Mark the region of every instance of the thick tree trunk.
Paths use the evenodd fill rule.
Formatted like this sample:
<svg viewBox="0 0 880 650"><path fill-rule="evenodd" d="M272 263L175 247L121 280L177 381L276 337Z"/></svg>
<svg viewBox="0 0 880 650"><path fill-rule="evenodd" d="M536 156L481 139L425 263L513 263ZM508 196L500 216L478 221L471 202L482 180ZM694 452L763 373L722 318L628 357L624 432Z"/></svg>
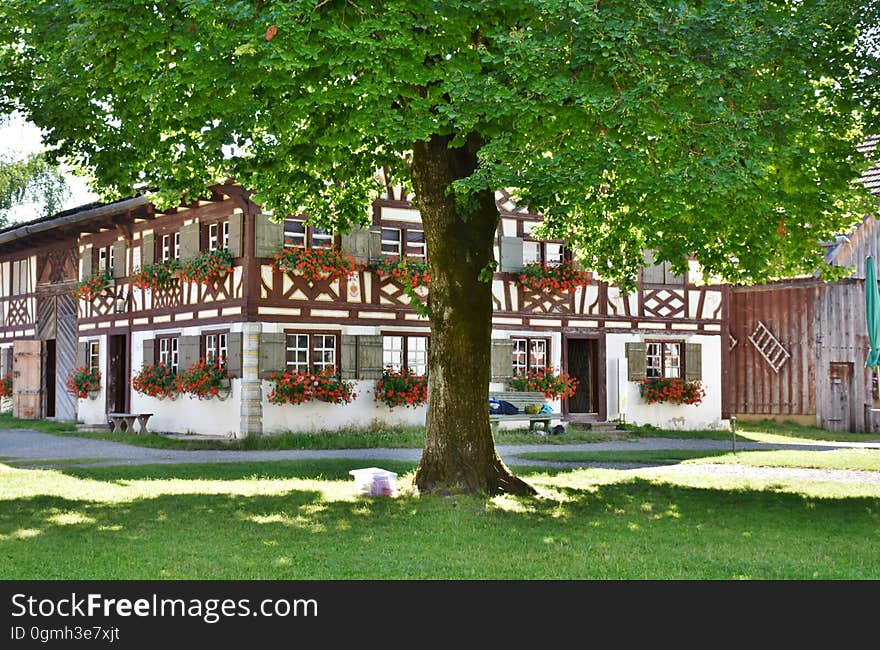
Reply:
<svg viewBox="0 0 880 650"><path fill-rule="evenodd" d="M435 136L415 145L412 169L414 187L424 227L429 257L432 263L430 296L431 318L431 339L428 362L428 406L425 449L414 481L420 490L442 493L502 493L533 494L535 489L511 474L496 452L488 418L488 395L492 317L491 283L479 281L479 272L493 261L493 245L499 217L492 191L481 192L467 214L460 214L448 189L453 180L468 177L476 168L479 139L471 135L463 148L449 148L449 137Z"/></svg>

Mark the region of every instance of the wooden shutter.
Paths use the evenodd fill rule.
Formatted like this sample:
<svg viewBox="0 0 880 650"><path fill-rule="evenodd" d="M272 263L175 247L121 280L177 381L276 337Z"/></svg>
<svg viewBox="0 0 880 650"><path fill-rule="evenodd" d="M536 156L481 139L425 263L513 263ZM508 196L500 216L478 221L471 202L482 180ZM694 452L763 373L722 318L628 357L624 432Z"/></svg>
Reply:
<svg viewBox="0 0 880 650"><path fill-rule="evenodd" d="M231 332L227 334L227 370L233 377L240 378L242 375L242 333L238 332Z"/></svg>
<svg viewBox="0 0 880 650"><path fill-rule="evenodd" d="M81 271L81 275L80 279L83 281L91 277L93 265L93 248L91 244L84 247L84 248L80 256ZM17 267L14 271L18 271Z"/></svg>
<svg viewBox="0 0 880 650"><path fill-rule="evenodd" d="M239 213L229 215L229 232L228 249L234 257L241 257L243 253L243 215Z"/></svg>
<svg viewBox="0 0 880 650"><path fill-rule="evenodd" d="M362 335L357 337L357 375L359 379L379 379L382 377L383 365L383 336L379 335Z"/></svg>
<svg viewBox="0 0 880 650"><path fill-rule="evenodd" d="M194 222L189 224L182 226L180 230L180 256L181 260L185 260L194 258L198 256L200 251L200 228L199 223Z"/></svg>
<svg viewBox="0 0 880 650"><path fill-rule="evenodd" d="M341 241L342 249L347 252L355 259L360 262L365 263L369 261L370 257L370 231L364 228L354 227L351 232L341 236Z"/></svg>
<svg viewBox="0 0 880 650"><path fill-rule="evenodd" d="M88 342L82 341L77 343L76 364L77 369L78 368L87 366L88 356Z"/></svg>
<svg viewBox="0 0 880 650"><path fill-rule="evenodd" d="M697 381L702 379L702 359L701 344L691 343L685 343L685 355L684 359L685 365L685 379L688 381Z"/></svg>
<svg viewBox="0 0 880 650"><path fill-rule="evenodd" d="M664 275L664 264L655 264L653 251L647 250L644 254L644 265L642 269L642 282L645 284L663 284L665 280Z"/></svg>
<svg viewBox="0 0 880 650"><path fill-rule="evenodd" d="M374 226L369 229L368 242L368 254L369 260L379 260L382 256L382 248L381 243L382 235L380 226Z"/></svg>
<svg viewBox="0 0 880 650"><path fill-rule="evenodd" d="M254 256L260 258L270 258L283 250L283 222L277 222L272 220L266 215L260 215L255 216L255 245Z"/></svg>
<svg viewBox="0 0 880 650"><path fill-rule="evenodd" d="M181 336L178 340L178 350L179 372L183 372L195 366L200 360L200 336Z"/></svg>
<svg viewBox="0 0 880 650"><path fill-rule="evenodd" d="M500 255L499 271L504 272L516 272L520 271L524 268L523 245L523 239L518 237L502 236L500 239Z"/></svg>
<svg viewBox="0 0 880 650"><path fill-rule="evenodd" d="M628 381L637 381L646 377L646 344L643 342L629 342L625 344L625 352L628 363Z"/></svg>
<svg viewBox="0 0 880 650"><path fill-rule="evenodd" d="M154 233L143 234L142 240L141 265L143 267L149 266L154 264L155 244Z"/></svg>
<svg viewBox="0 0 880 650"><path fill-rule="evenodd" d="M491 380L504 382L513 375L512 364L513 345L511 339L492 339L491 356Z"/></svg>
<svg viewBox="0 0 880 650"><path fill-rule="evenodd" d="M286 363L286 335L283 333L262 333L260 337L259 360L259 376L263 377L272 372L281 372L285 369Z"/></svg>
<svg viewBox="0 0 880 650"><path fill-rule="evenodd" d="M12 365L12 347L7 347L0 349L0 373L3 376L11 375L13 370Z"/></svg>
<svg viewBox="0 0 880 650"><path fill-rule="evenodd" d="M112 271L112 278L122 278L127 276L127 261L126 257L127 249L125 240L121 239L113 243L113 249L114 263Z"/></svg>
<svg viewBox="0 0 880 650"><path fill-rule="evenodd" d="M155 339L145 339L142 344L142 365L151 365L156 363Z"/></svg>
<svg viewBox="0 0 880 650"><path fill-rule="evenodd" d="M357 350L357 343L358 337L353 335L347 335L343 334L340 338L340 371L342 379L356 379L358 375L357 368L358 359Z"/></svg>

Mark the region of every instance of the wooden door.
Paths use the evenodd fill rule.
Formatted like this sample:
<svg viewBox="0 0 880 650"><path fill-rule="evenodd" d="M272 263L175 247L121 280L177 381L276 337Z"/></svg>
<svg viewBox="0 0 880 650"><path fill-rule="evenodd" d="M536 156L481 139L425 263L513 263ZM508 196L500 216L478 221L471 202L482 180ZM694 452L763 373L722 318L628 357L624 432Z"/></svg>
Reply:
<svg viewBox="0 0 880 650"><path fill-rule="evenodd" d="M125 413L128 409L128 370L127 335L113 335L108 337L108 350L106 380L107 399L106 406L108 412Z"/></svg>
<svg viewBox="0 0 880 650"><path fill-rule="evenodd" d="M830 388L829 395L829 402L827 406L828 417L824 418L826 428L835 431L855 431L854 414L852 407L852 379L853 363L831 363L829 375Z"/></svg>
<svg viewBox="0 0 880 650"><path fill-rule="evenodd" d="M577 414L598 413L597 366L597 341L589 339L568 339L567 344L567 373L576 378L578 382L575 393L568 401L568 412Z"/></svg>
<svg viewBox="0 0 880 650"><path fill-rule="evenodd" d="M13 417L25 419L37 419L41 417L41 411L42 393L41 389L42 379L41 375L42 367L42 342L38 340L22 340L13 342Z"/></svg>

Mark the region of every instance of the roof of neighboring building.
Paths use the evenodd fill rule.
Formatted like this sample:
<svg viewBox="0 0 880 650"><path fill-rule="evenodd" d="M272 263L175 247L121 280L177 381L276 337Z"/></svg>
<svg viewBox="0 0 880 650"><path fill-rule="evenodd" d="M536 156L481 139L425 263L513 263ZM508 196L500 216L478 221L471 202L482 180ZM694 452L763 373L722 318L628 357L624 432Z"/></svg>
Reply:
<svg viewBox="0 0 880 650"><path fill-rule="evenodd" d="M880 194L880 166L873 167L862 174L861 179L868 189L875 195ZM877 135L869 138L857 148L860 153L864 153L875 150L880 139Z"/></svg>

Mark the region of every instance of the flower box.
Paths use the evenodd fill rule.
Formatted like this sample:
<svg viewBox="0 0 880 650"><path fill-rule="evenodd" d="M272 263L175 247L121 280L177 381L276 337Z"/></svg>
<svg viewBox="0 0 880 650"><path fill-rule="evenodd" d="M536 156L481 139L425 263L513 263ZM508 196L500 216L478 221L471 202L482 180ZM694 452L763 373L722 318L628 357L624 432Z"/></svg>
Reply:
<svg viewBox="0 0 880 650"><path fill-rule="evenodd" d="M648 404L663 403L668 403L680 405L696 405L701 403L706 394L704 388L699 380L689 381L679 378L652 378L640 380L640 394Z"/></svg>
<svg viewBox="0 0 880 650"><path fill-rule="evenodd" d="M342 280L346 278L353 272L363 270L364 266L347 254L335 248L325 248L311 249L291 248L275 255L274 267L282 271L300 275L310 282Z"/></svg>
<svg viewBox="0 0 880 650"><path fill-rule="evenodd" d="M66 382L67 390L76 397L82 399L88 398L95 399L99 393L101 388L101 372L96 368L90 369L86 367L79 367L72 371Z"/></svg>
<svg viewBox="0 0 880 650"><path fill-rule="evenodd" d="M557 265L550 265L539 263L533 263L526 265L516 278L523 287L536 292L548 292L557 293L575 290L578 286L587 286L592 280L591 273L577 268L572 260L566 260Z"/></svg>
<svg viewBox="0 0 880 650"><path fill-rule="evenodd" d="M569 398L574 395L578 383L578 379L563 372L558 373L548 368L534 369L528 373L511 377L508 381L509 386L513 391L536 392L542 392L548 399L559 398Z"/></svg>

